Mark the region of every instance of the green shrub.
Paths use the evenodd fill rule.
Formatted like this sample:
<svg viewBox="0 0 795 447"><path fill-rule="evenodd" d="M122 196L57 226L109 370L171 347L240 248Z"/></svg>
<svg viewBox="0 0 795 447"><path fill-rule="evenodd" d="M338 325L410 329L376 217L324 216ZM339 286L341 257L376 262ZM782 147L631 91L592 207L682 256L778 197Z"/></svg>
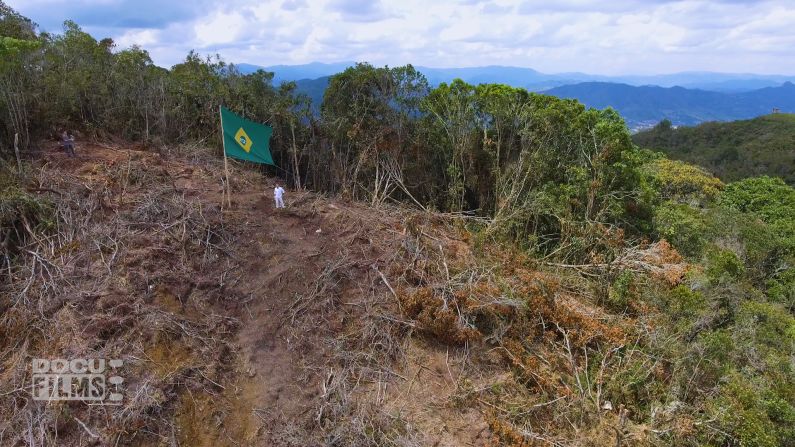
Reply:
<svg viewBox="0 0 795 447"><path fill-rule="evenodd" d="M635 275L630 271L625 271L621 273L611 285L609 290L607 303L609 307L616 311L620 312L624 312L637 295L637 288L635 282Z"/></svg>
<svg viewBox="0 0 795 447"><path fill-rule="evenodd" d="M737 323L746 337L753 337L753 349L771 349L777 352L791 352L795 347L795 317L784 311L777 304L749 301L741 304L740 310L737 317Z"/></svg>
<svg viewBox="0 0 795 447"><path fill-rule="evenodd" d="M701 292L692 290L688 287L684 285L678 285L670 291L670 299L668 309L669 314L675 319L693 319L702 313L706 308L707 300Z"/></svg>
<svg viewBox="0 0 795 447"><path fill-rule="evenodd" d="M745 267L743 263L735 253L729 250L724 250L716 248L709 251L707 255L707 264L706 273L708 278L714 282L727 279L734 280L741 279L745 271Z"/></svg>
<svg viewBox="0 0 795 447"><path fill-rule="evenodd" d="M654 225L659 236L667 240L681 253L690 257L699 257L705 246L706 242L705 235L707 227L701 211L688 205L668 201L656 208L654 218Z"/></svg>
<svg viewBox="0 0 795 447"><path fill-rule="evenodd" d="M764 176L746 179L729 184L721 194L718 201L721 207L732 209L755 216L771 226L779 235L788 254L795 254L795 189L779 178L773 178Z"/></svg>
<svg viewBox="0 0 795 447"><path fill-rule="evenodd" d="M24 244L30 232L45 232L55 227L54 212L50 202L36 197L25 191L15 174L4 170L0 170L0 241L9 240L4 255L11 257L16 254L18 246Z"/></svg>
<svg viewBox="0 0 795 447"><path fill-rule="evenodd" d="M718 396L710 403L708 411L714 415L722 431L730 435L723 439L722 445L734 445L738 443L743 446L766 447L792 446L792 427L778 422L789 421L791 417L792 407L772 393L763 379L750 379L744 375L734 371L726 379L725 383L720 387Z"/></svg>
<svg viewBox="0 0 795 447"><path fill-rule="evenodd" d="M791 313L795 311L795 268L787 268L781 272L777 272L766 284L767 290L767 294L771 301L783 304Z"/></svg>
<svg viewBox="0 0 795 447"><path fill-rule="evenodd" d="M734 354L736 347L729 331L725 330L705 332L699 339L699 343L703 358L702 357L691 360L697 364L693 367L697 371L700 367L702 371L701 387L710 388L714 386L732 369ZM702 363L699 368L698 363Z"/></svg>
<svg viewBox="0 0 795 447"><path fill-rule="evenodd" d="M748 276L755 286L762 287L770 277L786 266L787 244L776 229L752 214L729 208L718 208L709 211L706 215L705 220L708 228L704 237L724 248L731 248L745 264Z"/></svg>

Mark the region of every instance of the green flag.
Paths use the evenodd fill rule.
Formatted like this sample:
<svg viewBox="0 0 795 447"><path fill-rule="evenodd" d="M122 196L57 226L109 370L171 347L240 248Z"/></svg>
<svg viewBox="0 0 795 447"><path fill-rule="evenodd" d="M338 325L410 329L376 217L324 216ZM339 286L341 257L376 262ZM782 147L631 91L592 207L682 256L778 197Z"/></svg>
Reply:
<svg viewBox="0 0 795 447"><path fill-rule="evenodd" d="M271 164L275 166L269 148L269 141L272 134L272 127L247 120L221 106L221 120L224 149L227 156L257 163Z"/></svg>

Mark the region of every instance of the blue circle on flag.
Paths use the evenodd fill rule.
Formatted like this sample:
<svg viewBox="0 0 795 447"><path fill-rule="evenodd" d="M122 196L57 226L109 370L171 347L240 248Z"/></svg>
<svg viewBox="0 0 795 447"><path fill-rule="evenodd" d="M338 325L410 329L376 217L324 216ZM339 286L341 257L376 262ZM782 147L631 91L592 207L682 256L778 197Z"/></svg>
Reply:
<svg viewBox="0 0 795 447"><path fill-rule="evenodd" d="M241 145L245 146L247 141L245 136L241 136L239 140Z"/></svg>

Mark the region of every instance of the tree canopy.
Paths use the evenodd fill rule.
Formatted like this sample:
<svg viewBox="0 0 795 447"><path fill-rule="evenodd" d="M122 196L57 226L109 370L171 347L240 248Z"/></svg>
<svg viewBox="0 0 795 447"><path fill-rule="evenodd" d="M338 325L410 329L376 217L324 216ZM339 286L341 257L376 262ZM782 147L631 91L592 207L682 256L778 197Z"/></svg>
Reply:
<svg viewBox="0 0 795 447"><path fill-rule="evenodd" d="M652 129L634 134L633 139L635 143L645 148L661 151L671 158L702 166L714 173L724 181L734 181L753 176L765 175L781 177L790 185L795 184L795 114L773 114L749 120L729 122L709 122L693 127L682 127L674 128L669 120L664 120Z"/></svg>

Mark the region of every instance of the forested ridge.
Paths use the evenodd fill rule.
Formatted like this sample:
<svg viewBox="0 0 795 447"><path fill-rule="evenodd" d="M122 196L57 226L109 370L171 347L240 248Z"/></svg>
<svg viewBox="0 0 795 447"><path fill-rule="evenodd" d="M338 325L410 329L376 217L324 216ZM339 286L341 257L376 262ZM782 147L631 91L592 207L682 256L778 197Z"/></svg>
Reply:
<svg viewBox="0 0 795 447"><path fill-rule="evenodd" d="M640 146L665 153L668 157L703 166L725 181L733 181L760 175L767 175L781 178L790 185L795 184L795 114L777 113L748 120L729 122L711 122L692 127L673 127L670 121L664 120L652 129L633 135L633 141Z"/></svg>
<svg viewBox="0 0 795 447"><path fill-rule="evenodd" d="M36 194L42 187L31 183L28 163L47 149L60 129L75 129L81 141L121 140L139 143L154 154L189 141L220 151L218 111L222 105L247 118L273 126L271 149L279 174L294 190L307 189L381 208L395 204L450 220L481 258L476 275L441 258L444 271L435 281L420 275L392 291L412 329L452 348L479 343L492 347L521 388L461 384L456 406L489 401L489 427L499 445L547 445L539 439L556 439L554 445L601 445L587 433L615 409L620 426L604 426L612 445L743 446L795 446L795 189L780 179L740 168L729 143L720 143L717 154L665 149L672 158L635 145L622 117L613 110L588 109L580 103L498 84L471 85L459 80L433 88L413 66L376 67L363 62L331 77L317 114L308 98L295 93L295 83L272 84L273 72L243 74L220 58L189 53L184 61L166 70L155 65L144 48L117 48L111 39L98 40L67 21L62 34L39 33L35 24L0 2L0 210L1 272L0 334L11 334L14 282L30 258L29 244L46 237L60 224L51 201ZM655 150L684 147L677 136L689 132L658 128L636 141ZM600 317L586 318L558 299L562 295L578 297L598 309ZM766 172L792 180L792 162L766 155ZM332 445L410 445L372 436L373 442L360 441ZM419 239L423 233L409 220L405 231ZM23 168L18 168L13 143L16 134ZM633 439L622 431L627 423L636 428ZM724 127L705 126L721 138ZM485 297L488 303L476 306L471 301ZM753 153L766 153L763 140ZM2 351L14 349L0 340Z"/></svg>

